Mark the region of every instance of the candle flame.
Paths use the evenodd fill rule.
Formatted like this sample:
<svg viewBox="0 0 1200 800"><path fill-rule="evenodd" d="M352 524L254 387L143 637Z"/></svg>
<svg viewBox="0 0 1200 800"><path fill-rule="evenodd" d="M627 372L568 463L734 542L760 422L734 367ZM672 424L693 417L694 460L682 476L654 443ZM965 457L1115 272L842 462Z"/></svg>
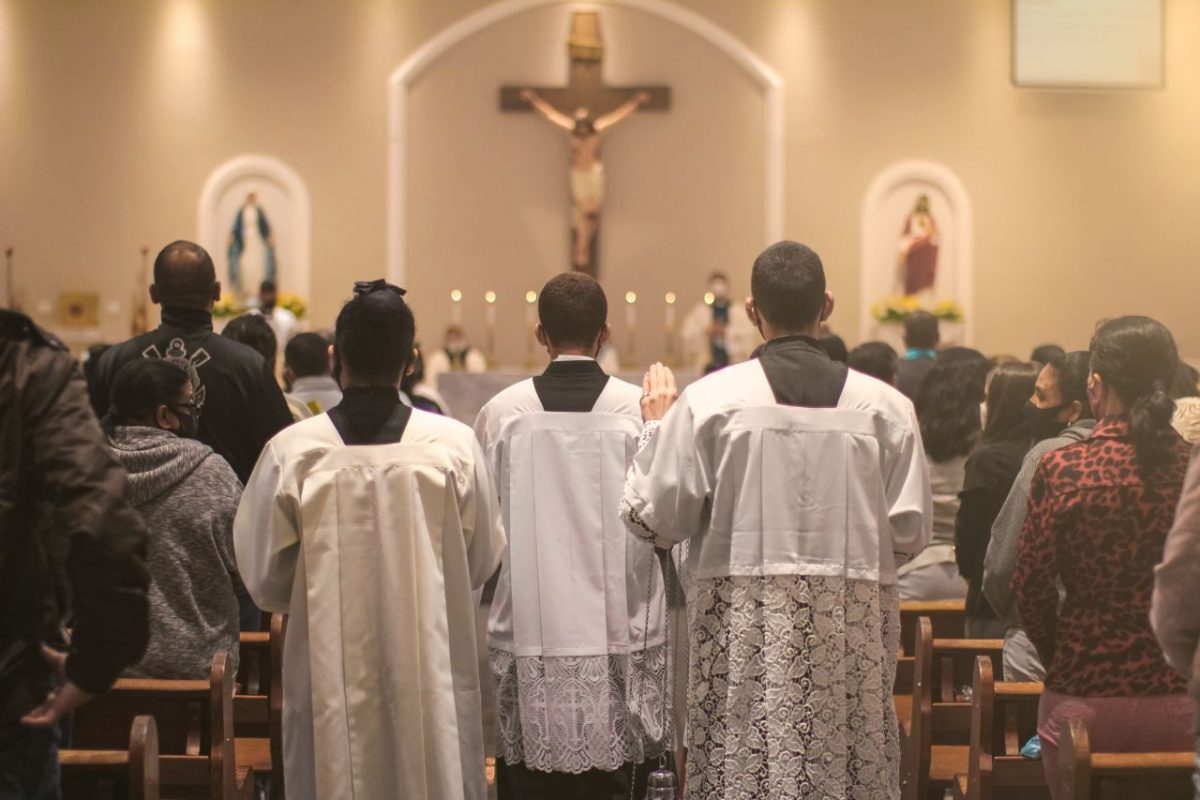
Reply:
<svg viewBox="0 0 1200 800"><path fill-rule="evenodd" d="M630 291L625 294L625 299L628 304L632 304L636 303L637 299L637 295L634 291Z"/></svg>
<svg viewBox="0 0 1200 800"><path fill-rule="evenodd" d="M706 292L704 296L704 303L707 305L713 305L715 301L715 295L711 292Z"/></svg>
<svg viewBox="0 0 1200 800"><path fill-rule="evenodd" d="M489 304L493 304L496 302L497 296L494 291L487 291L485 294L485 302Z"/></svg>
<svg viewBox="0 0 1200 800"><path fill-rule="evenodd" d="M525 296L526 302L532 304L536 302L538 297L537 293L534 291L528 291Z"/></svg>
<svg viewBox="0 0 1200 800"><path fill-rule="evenodd" d="M675 292L667 292L665 296L665 301L668 305L672 305L676 303L677 298Z"/></svg>
<svg viewBox="0 0 1200 800"><path fill-rule="evenodd" d="M463 297L462 291L458 289L455 289L450 292L450 297L453 302L457 303L462 301Z"/></svg>

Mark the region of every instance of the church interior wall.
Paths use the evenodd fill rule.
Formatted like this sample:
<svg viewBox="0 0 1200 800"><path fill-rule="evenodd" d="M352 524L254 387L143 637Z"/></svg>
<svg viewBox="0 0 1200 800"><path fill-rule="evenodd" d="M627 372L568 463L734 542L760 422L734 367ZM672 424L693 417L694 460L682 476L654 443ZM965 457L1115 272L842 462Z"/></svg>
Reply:
<svg viewBox="0 0 1200 800"><path fill-rule="evenodd" d="M860 219L863 196L873 176L897 160L924 159L952 168L970 193L974 216L975 345L1023 355L1043 339L1083 347L1096 319L1120 313L1151 313L1173 328L1186 354L1200 356L1200 323L1190 307L1200 280L1190 261L1200 249L1200 102L1200 7L1188 0L1166 0L1165 89L1145 92L1059 92L1015 89L1010 80L1010 3L931 0L901 3L832 3L821 0L678 0L731 32L783 76L785 98L784 234L811 243L823 256L839 304L833 327L856 339L859 304ZM240 153L267 153L295 167L312 195L312 323L329 326L353 279L385 274L387 238L387 79L404 58L454 21L486 4L480 0L366 0L344 3L292 0L89 3L0 0L0 245L14 245L20 302L52 328L58 291L95 291L101 295L100 339L124 337L138 282L139 247L195 236L197 199L211 170ZM515 299L553 272L567 238L564 148L536 119L500 113L494 88L503 82L565 80L562 31L551 8L515 17L453 50L412 86L411 146L424 148L410 176L409 279L426 339L437 339L451 282L480 294L489 287L511 299L501 315L501 359L515 364L524 356L523 312ZM605 212L602 263L618 329L625 290L657 302L667 288L694 300L709 269L722 266L742 292L763 235L761 96L748 78L705 43L647 14L611 9L609 82L672 83L678 107L615 131L606 149L611 191ZM505 31L543 40L513 53L503 40ZM647 333L642 355L652 356L656 338ZM651 327L654 302L638 318Z"/></svg>

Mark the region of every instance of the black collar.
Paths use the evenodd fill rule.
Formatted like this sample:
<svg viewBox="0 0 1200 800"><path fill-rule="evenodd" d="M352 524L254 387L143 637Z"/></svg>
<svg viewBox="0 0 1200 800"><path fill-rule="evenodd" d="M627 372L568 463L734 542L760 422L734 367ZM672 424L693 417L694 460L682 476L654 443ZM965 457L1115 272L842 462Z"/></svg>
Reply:
<svg viewBox="0 0 1200 800"><path fill-rule="evenodd" d="M212 314L209 310L180 306L169 305L163 306L161 316L163 324L185 329L213 330Z"/></svg>

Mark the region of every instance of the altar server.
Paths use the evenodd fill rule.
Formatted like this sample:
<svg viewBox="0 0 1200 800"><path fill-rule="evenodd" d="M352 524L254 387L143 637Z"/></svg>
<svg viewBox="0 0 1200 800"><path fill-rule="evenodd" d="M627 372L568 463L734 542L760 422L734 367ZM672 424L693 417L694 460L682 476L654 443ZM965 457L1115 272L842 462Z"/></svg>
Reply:
<svg viewBox="0 0 1200 800"><path fill-rule="evenodd" d="M505 389L481 410L474 428L497 477L510 550L501 570L488 626L489 661L498 696L497 779L499 798L629 798L632 775L640 798L647 775L665 750L670 729L663 700L666 664L662 578L651 545L629 536L620 520L618 507L627 468L641 431L640 388L608 376L595 360L610 334L605 293L593 278L575 271L550 279L539 296L537 338L553 359L543 374Z"/></svg>
<svg viewBox="0 0 1200 800"><path fill-rule="evenodd" d="M505 550L496 489L482 452L466 425L401 404L397 387L413 353L414 321L399 288L378 281L356 283L355 295L337 318L334 360L345 393L342 402L324 414L299 422L270 441L249 480L235 522L235 548L240 569L251 594L263 609L290 614L284 657L284 764L289 798L484 800L486 794L474 594L495 571Z"/></svg>
<svg viewBox="0 0 1200 800"><path fill-rule="evenodd" d="M671 372L657 364L647 376L643 404L647 427L624 493L623 508L631 532L662 547L691 540L686 563L691 657L688 709L687 798L898 798L900 752L891 695L900 636L896 566L922 550L930 538L931 495L920 433L911 403L892 387L831 361L816 340L833 307L819 256L803 244L780 241L755 260L747 313L767 341L756 360L733 366L690 385L677 400Z"/></svg>

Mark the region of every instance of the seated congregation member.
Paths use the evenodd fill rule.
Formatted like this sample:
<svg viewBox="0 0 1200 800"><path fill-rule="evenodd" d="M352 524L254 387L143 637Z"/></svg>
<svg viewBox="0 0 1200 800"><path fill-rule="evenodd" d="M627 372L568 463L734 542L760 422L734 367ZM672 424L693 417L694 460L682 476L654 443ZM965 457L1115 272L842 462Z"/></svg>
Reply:
<svg viewBox="0 0 1200 800"><path fill-rule="evenodd" d="M500 800L582 797L622 800L630 796L630 777L636 772L634 793L640 797L658 756L669 749L663 681L667 656L663 625L664 595L652 546L628 535L617 514L628 461L641 433L640 388L608 376L594 359L610 334L604 290L588 275L574 271L552 278L539 294L537 338L552 359L544 374L509 387L483 406L474 426L498 480L510 549L499 576L488 625L489 662L497 688L497 787Z"/></svg>
<svg viewBox="0 0 1200 800"><path fill-rule="evenodd" d="M820 337L819 341L822 348L833 362L845 364L848 362L848 350L844 340L839 336L831 332L826 332Z"/></svg>
<svg viewBox="0 0 1200 800"><path fill-rule="evenodd" d="M147 562L150 574L150 641L142 660L125 672L126 676L160 679L208 680L214 653L225 650L232 655L231 669L236 669L239 645L239 607L235 593L232 527L242 487L229 465L208 446L196 440L197 410L189 374L180 366L158 359L140 359L129 362L117 372L110 394L112 405L103 422L112 453L128 474L127 499L144 519L149 533Z"/></svg>
<svg viewBox="0 0 1200 800"><path fill-rule="evenodd" d="M284 381L288 392L296 399L305 404L313 414L324 413L342 401L342 391L332 374L332 366L329 353L330 345L324 337L316 333L306 332L295 335L286 345L284 353Z"/></svg>
<svg viewBox="0 0 1200 800"><path fill-rule="evenodd" d="M815 337L834 307L819 256L801 243L781 242L766 249L754 263L748 314L767 342L758 358L705 377L676 397L673 375L661 365L653 366L645 382L643 446L633 460L622 503L630 532L663 548L686 541L691 657L688 715L687 798L721 798L900 797L898 727L891 698L899 640L899 602L895 566L918 553L930 539L931 495L920 431L911 403L893 388L830 361Z"/></svg>
<svg viewBox="0 0 1200 800"><path fill-rule="evenodd" d="M1197 588L1200 584L1200 459L1194 451L1173 525L1167 538L1162 562L1157 566L1151 609L1151 623L1167 662L1189 680L1189 691L1194 703L1200 708L1200 603L1196 602ZM1193 778L1196 788L1200 793L1200 735L1197 739L1197 773ZM1197 720L1200 732L1200 715Z"/></svg>
<svg viewBox="0 0 1200 800"><path fill-rule="evenodd" d="M484 456L469 427L451 419L412 409L400 401L398 386L413 352L414 320L400 289L381 281L359 282L337 317L334 356L345 398L338 406L288 428L269 442L246 488L235 522L234 539L239 567L253 597L265 610L290 614L284 657L284 768L289 800L425 798L444 800L484 800L486 790L474 594L497 569L505 548L497 491Z"/></svg>
<svg viewBox="0 0 1200 800"><path fill-rule="evenodd" d="M1034 444L1024 458L1019 472L993 524L984 562L982 590L990 606L1006 623L1003 657L1004 679L1010 681L1044 681L1045 670L1033 646L1019 625L1010 586L1016 567L1018 544L1028 511L1030 485L1038 465L1047 453L1083 440L1090 435L1095 425L1087 395L1090 355L1085 351L1076 351L1055 359L1042 368L1037 378L1032 396L1023 409Z"/></svg>
<svg viewBox="0 0 1200 800"><path fill-rule="evenodd" d="M924 377L932 368L937 358L937 348L940 340L939 320L929 312L917 311L904 318L903 329L905 352L898 365L897 386L906 396L915 401Z"/></svg>
<svg viewBox="0 0 1200 800"><path fill-rule="evenodd" d="M897 379L898 355L892 346L883 341L870 341L860 345L849 353L847 363L850 368L894 386Z"/></svg>
<svg viewBox="0 0 1200 800"><path fill-rule="evenodd" d="M259 352L269 366L274 375L278 345L275 333L266 317L259 313L250 312L239 316L229 322L222 331L222 335L247 345ZM304 402L286 393L284 397L294 421L311 417L313 413Z"/></svg>
<svg viewBox="0 0 1200 800"><path fill-rule="evenodd" d="M212 307L222 291L210 256L200 245L180 240L166 246L155 258L150 296L153 302L162 306L162 323L157 329L109 348L98 361L89 390L93 408L99 417L109 411L111 386L117 372L128 361L145 357L161 358L178 362L190 372L197 402L202 407L198 438L226 460L243 483L247 479L266 441L293 421L270 365L253 349L213 332Z"/></svg>
<svg viewBox="0 0 1200 800"><path fill-rule="evenodd" d="M987 382L983 431L981 441L965 462L963 488L959 495L959 507L955 524L955 555L960 575L968 581L965 622L966 638L980 639L1003 638L1005 630L1004 623L991 608L981 590L984 560L993 524L1010 491L1033 440L1024 409L1033 393L1039 370L1036 364L1015 362L1002 365L993 370Z"/></svg>
<svg viewBox="0 0 1200 800"><path fill-rule="evenodd" d="M916 400L916 410L929 469L933 501L932 524L932 541L917 557L899 568L899 591L901 601L928 601L965 599L968 589L967 583L959 573L955 555L955 527L959 506L959 495L964 485L966 460L980 437L980 410L988 368L986 359L961 357L953 350L926 374Z"/></svg>
<svg viewBox="0 0 1200 800"><path fill-rule="evenodd" d="M1029 360L1041 366L1047 365L1062 357L1066 352L1061 346L1050 343L1038 346L1034 349Z"/></svg>
<svg viewBox="0 0 1200 800"><path fill-rule="evenodd" d="M1160 562L1187 468L1189 449L1171 426L1173 403L1166 392L1179 359L1171 333L1157 321L1137 316L1116 318L1101 325L1092 339L1089 395L1098 423L1089 438L1045 455L1034 476L1030 492L1030 507L1020 541L1013 590L1020 620L1048 671L1039 709L1039 737L1050 787L1058 785L1058 743L1070 719L1085 720L1095 752L1191 750L1193 709L1184 677L1167 665L1151 628L1149 617L1155 565ZM1059 603L1058 583L1066 589Z"/></svg>

